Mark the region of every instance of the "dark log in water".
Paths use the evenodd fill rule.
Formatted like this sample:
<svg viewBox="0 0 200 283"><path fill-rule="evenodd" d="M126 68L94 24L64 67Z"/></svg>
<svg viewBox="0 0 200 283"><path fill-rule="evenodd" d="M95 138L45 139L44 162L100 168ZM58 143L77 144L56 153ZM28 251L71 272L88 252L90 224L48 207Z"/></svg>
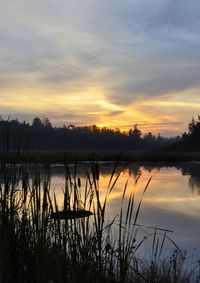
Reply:
<svg viewBox="0 0 200 283"><path fill-rule="evenodd" d="M59 211L51 214L51 217L54 219L74 219L88 217L94 214L90 211L84 210L62 210L64 211Z"/></svg>

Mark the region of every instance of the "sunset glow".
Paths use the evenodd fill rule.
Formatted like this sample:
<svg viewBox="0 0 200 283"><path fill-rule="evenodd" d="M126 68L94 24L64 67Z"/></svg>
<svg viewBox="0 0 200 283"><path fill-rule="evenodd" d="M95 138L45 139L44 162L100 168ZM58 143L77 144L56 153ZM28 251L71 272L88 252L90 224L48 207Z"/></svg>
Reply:
<svg viewBox="0 0 200 283"><path fill-rule="evenodd" d="M87 125L95 124L101 127L118 128L125 132L136 123L144 134L150 131L170 136L180 134L187 130L187 126L192 117L198 115L200 110L199 49L200 44L199 33L200 22L199 17L200 5L195 1L184 1L175 3L161 0L152 2L135 0L131 2L117 1L65 1L19 1L0 1L1 5L0 64L0 98L1 115L31 122L35 116L48 116L54 125L60 126L64 124Z"/></svg>

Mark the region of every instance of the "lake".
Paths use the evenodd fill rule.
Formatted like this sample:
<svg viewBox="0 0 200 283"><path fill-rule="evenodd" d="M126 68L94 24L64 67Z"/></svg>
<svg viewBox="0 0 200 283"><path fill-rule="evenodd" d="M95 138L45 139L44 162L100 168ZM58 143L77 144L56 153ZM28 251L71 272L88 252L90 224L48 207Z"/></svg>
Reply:
<svg viewBox="0 0 200 283"><path fill-rule="evenodd" d="M179 246L181 250L186 250L189 257L194 259L199 258L200 230L200 163L190 162L170 166L164 163L156 165L151 163L139 164L132 163L128 164L123 164L118 168L113 180L120 171L120 175L111 193L108 198L107 209L107 222L111 221L115 216L119 215L120 211L122 196L125 185L128 179L126 195L124 205L124 209L126 212L127 202L131 189L135 190L135 203L134 207L135 213L144 189L149 179L152 178L146 191L143 197L141 207L138 218L137 223L143 227L144 233L150 234L155 231L149 227L157 227L159 232L163 231L158 229L167 229L173 231L166 234ZM62 209L63 205L63 190L65 186L65 172L64 167L59 165L52 166L52 175L51 188L55 191L59 208ZM113 167L113 163L102 163L99 164L100 172L99 185L102 201L104 199ZM84 190L86 180L85 175L87 165L83 164L78 166L77 173L81 180L80 192ZM169 240L164 252L175 248ZM136 185L134 184L139 174L141 175ZM73 165L71 165L71 172L73 172Z"/></svg>

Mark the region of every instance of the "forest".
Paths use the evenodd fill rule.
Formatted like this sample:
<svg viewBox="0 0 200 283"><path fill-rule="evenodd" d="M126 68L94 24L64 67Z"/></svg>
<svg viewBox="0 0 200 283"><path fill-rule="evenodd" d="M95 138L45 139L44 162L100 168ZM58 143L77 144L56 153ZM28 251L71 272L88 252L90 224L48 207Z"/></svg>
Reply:
<svg viewBox="0 0 200 283"><path fill-rule="evenodd" d="M41 119L37 117L34 118L31 124L25 121L21 122L16 119L6 119L0 118L0 151L5 153L24 151L55 151L78 150L161 150L198 151L200 146L200 115L196 119L192 118L191 122L188 125L188 132L184 132L181 137L164 137L159 134L155 135L152 133L142 134L136 123L128 132L122 131L119 129L113 129L106 127L101 128L95 125L83 126L75 126L71 124L60 127L53 126L49 118Z"/></svg>
<svg viewBox="0 0 200 283"><path fill-rule="evenodd" d="M42 119L35 117L30 125L27 121L20 122L16 119L0 119L0 151L4 153L27 151L56 151L79 150L158 150L167 148L179 142L181 138L179 136L171 138L164 137L159 134L155 135L150 132L143 135L136 123L128 132L117 129L113 129L105 127L101 128L95 125L83 126L75 126L71 124L58 127L53 126L49 118Z"/></svg>
<svg viewBox="0 0 200 283"><path fill-rule="evenodd" d="M178 151L199 151L200 149L200 115L198 115L196 120L194 117L193 117L191 121L188 125L188 132L183 133L182 137L172 145L168 148Z"/></svg>

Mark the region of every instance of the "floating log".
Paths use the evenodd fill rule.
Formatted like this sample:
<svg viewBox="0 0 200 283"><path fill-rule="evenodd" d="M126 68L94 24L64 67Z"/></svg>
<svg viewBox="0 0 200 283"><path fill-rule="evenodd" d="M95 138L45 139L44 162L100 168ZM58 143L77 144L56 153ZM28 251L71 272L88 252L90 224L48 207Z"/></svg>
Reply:
<svg viewBox="0 0 200 283"><path fill-rule="evenodd" d="M84 210L64 210L62 211L58 211L51 214L51 217L54 219L74 219L88 217L94 214L90 211Z"/></svg>

